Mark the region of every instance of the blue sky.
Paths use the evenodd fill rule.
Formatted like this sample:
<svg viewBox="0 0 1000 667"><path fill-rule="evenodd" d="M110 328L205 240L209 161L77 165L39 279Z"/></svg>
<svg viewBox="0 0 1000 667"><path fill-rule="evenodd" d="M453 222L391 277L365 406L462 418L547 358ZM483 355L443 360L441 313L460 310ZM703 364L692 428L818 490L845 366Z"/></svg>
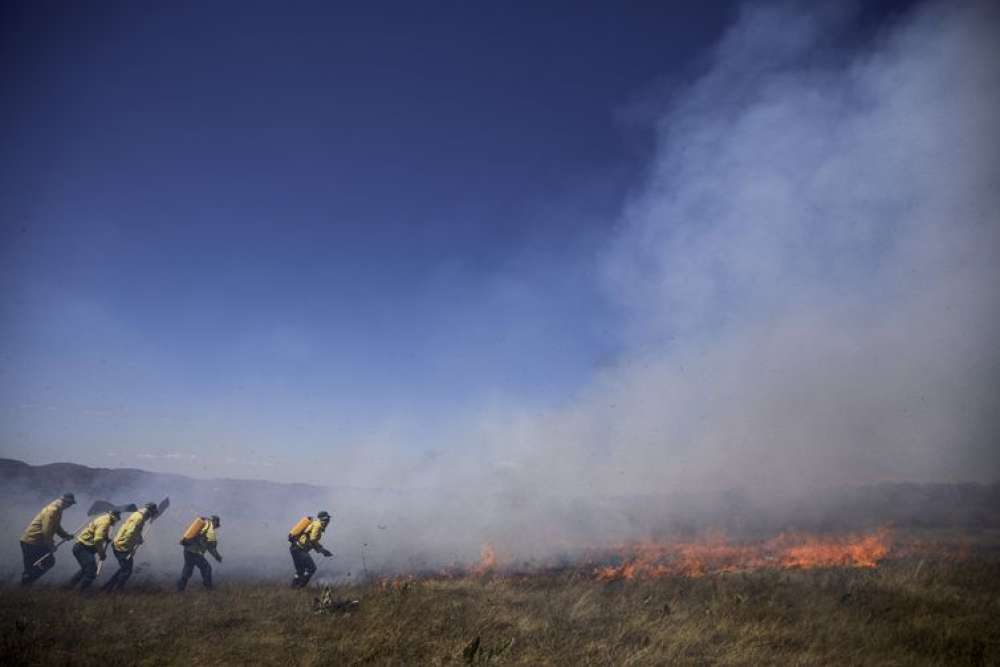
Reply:
<svg viewBox="0 0 1000 667"><path fill-rule="evenodd" d="M24 456L25 445L87 462L95 452L73 440L119 443L107 449L171 448L172 438L133 427L119 433L120 419L162 412L181 420L225 405L235 428L263 418L277 431L319 413L337 416L318 428L335 448L344 436L392 414L437 423L455 409L499 395L555 402L616 348L590 261L642 156L622 136L630 131L616 112L677 63L683 64L731 18L726 7L702 13L650 7L626 14L599 7L554 6L534 10L404 3L357 8L305 2L290 10L267 3L140 7L132 3L79 6L27 3L9 9L6 24L3 193L5 409L18 411L3 445ZM76 423L86 434L39 424L39 409L55 422ZM200 450L211 443L180 441L172 446Z"/></svg>
<svg viewBox="0 0 1000 667"><path fill-rule="evenodd" d="M616 3L549 3L538 7L477 3L294 4L220 3L146 3L6 3L1 44L4 102L0 111L0 207L2 352L1 453L37 462L64 460L211 474L322 479L305 461L337 458L373 439L390 438L419 454L460 426L465 415L496 405L551 409L568 404L631 345L626 299L607 293L603 257L621 232L622 210L647 181L662 107L705 72L712 47L740 16L732 4ZM908 3L883 3L854 16L850 32L860 41ZM275 468L292 451L299 464Z"/></svg>

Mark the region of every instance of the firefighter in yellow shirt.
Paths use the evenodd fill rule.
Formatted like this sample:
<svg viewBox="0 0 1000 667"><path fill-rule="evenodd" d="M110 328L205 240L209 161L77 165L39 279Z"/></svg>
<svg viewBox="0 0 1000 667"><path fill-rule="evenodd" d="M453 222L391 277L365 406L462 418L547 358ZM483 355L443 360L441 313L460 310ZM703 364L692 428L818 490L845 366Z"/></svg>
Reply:
<svg viewBox="0 0 1000 667"><path fill-rule="evenodd" d="M206 551L211 554L216 561L222 563L222 558L217 549L217 531L221 525L220 516L213 515L208 519L198 518L202 525L195 536L189 539L186 535L180 542L183 547L184 563L181 576L177 583L177 591L184 591L195 567L199 569L204 587L209 590L213 588L212 577L212 568L204 555Z"/></svg>
<svg viewBox="0 0 1000 667"><path fill-rule="evenodd" d="M20 538L24 569L21 580L22 586L29 586L55 565L54 553L57 546L54 539L57 534L64 541L72 539L73 535L62 528L61 521L64 510L76 503L74 495L69 492L45 506L33 519Z"/></svg>
<svg viewBox="0 0 1000 667"><path fill-rule="evenodd" d="M325 511L321 511L298 536L289 535L290 544L290 551L296 573L291 584L293 588L305 587L315 572L316 566L309 552L313 549L327 557L334 555L319 542L330 521L330 514Z"/></svg>
<svg viewBox="0 0 1000 667"><path fill-rule="evenodd" d="M81 591L87 591L97 576L97 566L96 559L105 560L106 556L107 545L111 540L111 528L120 520L120 510L114 509L95 517L79 532L73 547L73 553L81 568L68 582L66 588L73 589L79 584Z"/></svg>
<svg viewBox="0 0 1000 667"><path fill-rule="evenodd" d="M131 575L133 568L133 555L136 550L143 542L142 531L147 522L159 516L156 503L146 503L143 507L130 515L118 531L112 543L112 551L120 567L101 590L105 592L112 592L121 590Z"/></svg>

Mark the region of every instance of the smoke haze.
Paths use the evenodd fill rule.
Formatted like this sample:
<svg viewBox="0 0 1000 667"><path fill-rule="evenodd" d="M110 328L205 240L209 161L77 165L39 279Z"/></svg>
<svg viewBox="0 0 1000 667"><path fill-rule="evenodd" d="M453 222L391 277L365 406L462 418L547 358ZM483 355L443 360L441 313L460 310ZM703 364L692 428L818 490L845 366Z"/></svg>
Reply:
<svg viewBox="0 0 1000 667"><path fill-rule="evenodd" d="M997 352L1000 184L994 126L1000 114L1000 66L997 11L985 4L929 5L873 39L870 48L847 56L835 47L844 16L773 7L746 10L716 48L708 72L670 103L659 123L659 147L647 181L622 214L621 231L603 263L609 291L626 312L626 353L567 409L540 418L516 414L514 429L497 428L496 441L528 488L587 490L603 494L738 487L800 491L820 485L896 480L994 480L998 473L997 438L1000 392Z"/></svg>
<svg viewBox="0 0 1000 667"><path fill-rule="evenodd" d="M865 49L846 51L838 38L851 19L838 11L812 12L783 6L746 9L713 52L707 72L669 101L658 123L658 149L645 183L631 199L601 266L608 292L624 314L624 353L567 406L552 412L498 408L467 427L467 444L407 475L429 490L426 502L406 507L425 531L454 539L454 531L515 542L514 551L558 537L597 539L654 532L670 517L718 506L716 500L684 504L679 498L737 492L743 503L787 514L798 502L831 487L891 481L995 481L998 476L997 432L1000 398L997 350L998 321L1000 172L993 136L1000 111L1000 54L997 10L984 4L927 5L873 36ZM601 505L599 498L643 495L660 498L645 503L645 518ZM395 473L361 462L344 472L352 479L391 479ZM462 503L441 490L458 488Z"/></svg>
<svg viewBox="0 0 1000 667"><path fill-rule="evenodd" d="M406 566L418 553L437 563L474 559L483 541L523 558L551 556L566 545L649 535L682 516L757 507L789 514L797 501L831 487L888 481L993 482L1000 477L998 452L1000 303L1000 162L995 127L1000 111L1000 13L986 3L929 4L866 39L864 48L843 44L852 17L836 9L816 11L782 5L745 9L712 52L701 75L665 101L657 122L657 149L644 181L634 192L596 266L607 296L621 314L621 353L573 398L557 408L498 403L485 411L457 415L428 438L427 452L407 458L399 444L406 428L390 423L352 454L317 463L360 490L319 495L314 490L262 508L246 497L235 510L247 523L223 523L222 542L237 540L284 566L281 537L299 513L315 513L325 499L335 516L329 547L348 554L338 567L356 569L360 544L368 545L372 566ZM152 500L161 490L129 488L122 500Z"/></svg>

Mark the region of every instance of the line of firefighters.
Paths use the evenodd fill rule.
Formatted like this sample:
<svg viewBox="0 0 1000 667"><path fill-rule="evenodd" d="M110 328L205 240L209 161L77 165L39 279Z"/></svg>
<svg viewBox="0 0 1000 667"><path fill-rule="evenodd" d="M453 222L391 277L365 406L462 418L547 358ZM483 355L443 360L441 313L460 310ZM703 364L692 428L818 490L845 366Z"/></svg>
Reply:
<svg viewBox="0 0 1000 667"><path fill-rule="evenodd" d="M100 589L106 592L121 591L132 574L135 556L144 543L143 529L159 517L169 503L169 498L158 504L150 502L142 506L110 506L98 512L75 534L66 532L61 525L63 512L76 503L73 493L66 493L46 506L33 518L20 539L24 567L21 584L28 587L55 565L55 553L60 544L74 539L73 554L81 569L65 584L67 589L88 590L99 574L110 546L119 568ZM204 554L209 553L217 562L223 562L218 547L218 533L221 523L219 515L197 517L181 537L184 565L176 585L178 591L184 591L195 568L199 570L205 589L212 589L212 568ZM315 551L329 557L334 555L319 542L330 521L330 513L321 510L316 518L304 517L289 532L290 551L295 570L292 588L305 587L317 569L310 552ZM112 538L112 529L120 520L124 511L130 513ZM57 535L62 541L54 542Z"/></svg>

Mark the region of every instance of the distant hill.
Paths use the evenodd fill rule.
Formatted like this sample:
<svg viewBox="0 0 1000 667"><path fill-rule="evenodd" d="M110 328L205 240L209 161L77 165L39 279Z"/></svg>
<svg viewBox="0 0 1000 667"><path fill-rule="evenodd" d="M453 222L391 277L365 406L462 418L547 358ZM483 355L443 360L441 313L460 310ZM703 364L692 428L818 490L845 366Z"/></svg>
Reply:
<svg viewBox="0 0 1000 667"><path fill-rule="evenodd" d="M76 495L81 505L88 504L98 498L118 503L157 501L170 496L175 507L179 504L206 508L235 518L253 513L258 518L262 514L286 517L293 499L314 505L316 501L331 497L332 489L315 485L280 483L257 480L214 479L200 480L179 475L158 473L128 468L114 469L89 467L72 463L57 463L35 466L16 460L0 458L0 501L6 505L39 505L68 491Z"/></svg>

